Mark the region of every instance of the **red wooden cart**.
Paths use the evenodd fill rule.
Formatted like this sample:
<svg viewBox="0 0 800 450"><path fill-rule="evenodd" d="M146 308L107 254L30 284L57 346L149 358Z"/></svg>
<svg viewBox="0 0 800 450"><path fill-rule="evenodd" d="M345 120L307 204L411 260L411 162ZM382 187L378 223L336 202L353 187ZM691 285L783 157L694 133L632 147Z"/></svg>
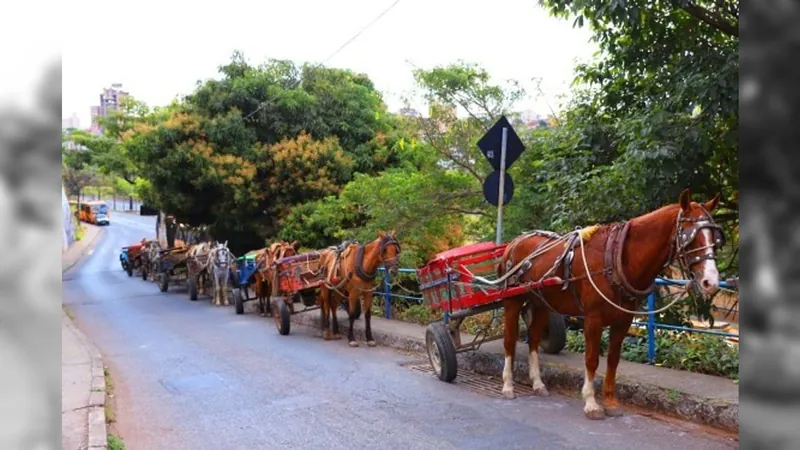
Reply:
<svg viewBox="0 0 800 450"><path fill-rule="evenodd" d="M290 331L290 315L318 309L317 301L317 293L324 280L323 276L319 272L319 266L320 252L311 252L280 259L274 262L271 302L272 302L272 313L280 335L288 335ZM296 310L295 303L303 303L304 309Z"/></svg>
<svg viewBox="0 0 800 450"><path fill-rule="evenodd" d="M478 349L483 343L504 338L502 334L488 335L491 324L486 325L471 342L462 343L460 327L466 317L502 308L503 299L521 294L540 287L560 285L564 282L558 277L545 278L539 282L516 284L509 282L495 283L498 268L507 244L496 245L490 241L457 248L440 253L418 272L424 304L434 310L443 310L445 314L444 321L431 323L426 329L426 349L432 366L440 379L449 383L457 377L457 353ZM539 346L547 353L559 353L566 344L566 329L563 316L551 313L548 327ZM527 305L523 318L528 326L532 316Z"/></svg>

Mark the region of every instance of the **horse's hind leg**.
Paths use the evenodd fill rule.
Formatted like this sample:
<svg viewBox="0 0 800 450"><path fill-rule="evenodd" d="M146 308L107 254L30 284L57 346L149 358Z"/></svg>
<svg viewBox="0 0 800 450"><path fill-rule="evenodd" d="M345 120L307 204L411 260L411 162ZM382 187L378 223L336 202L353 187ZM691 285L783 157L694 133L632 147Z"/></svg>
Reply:
<svg viewBox="0 0 800 450"><path fill-rule="evenodd" d="M594 381L599 362L600 344L602 332L602 327L599 318L589 315L585 318L584 325L585 351L585 379L582 391L582 395L585 402L584 412L587 417L594 420L599 420L605 418L604 410L598 404L595 397Z"/></svg>
<svg viewBox="0 0 800 450"><path fill-rule="evenodd" d="M624 413L617 403L615 395L615 384L616 372L620 358L622 344L631 324L632 318L622 324L617 324L611 327L610 334L607 361L607 370L604 379L604 411L607 416L612 417L616 417L620 416Z"/></svg>
<svg viewBox="0 0 800 450"><path fill-rule="evenodd" d="M537 308L531 305L532 311L532 321L528 328L529 352L529 375L531 379L534 395L547 397L549 393L541 378L538 349L541 339L543 331L549 320L549 312L543 305Z"/></svg>
<svg viewBox="0 0 800 450"><path fill-rule="evenodd" d="M330 295L328 303L328 307L331 318L331 328L333 335L333 339L341 339L341 336L339 328L338 315L338 308L342 302L342 297L335 293L330 293Z"/></svg>
<svg viewBox="0 0 800 450"><path fill-rule="evenodd" d="M519 315L526 298L524 297L512 297L505 300L503 304L505 311L505 321L504 344L505 355L504 366L502 375L503 381L502 395L508 399L515 399L513 379L513 368L516 344L519 334Z"/></svg>
<svg viewBox="0 0 800 450"><path fill-rule="evenodd" d="M320 304L321 320L321 326L324 340L329 340L333 338L332 333L330 329L329 318L329 314L330 292L325 286L321 286L319 293L318 300Z"/></svg>

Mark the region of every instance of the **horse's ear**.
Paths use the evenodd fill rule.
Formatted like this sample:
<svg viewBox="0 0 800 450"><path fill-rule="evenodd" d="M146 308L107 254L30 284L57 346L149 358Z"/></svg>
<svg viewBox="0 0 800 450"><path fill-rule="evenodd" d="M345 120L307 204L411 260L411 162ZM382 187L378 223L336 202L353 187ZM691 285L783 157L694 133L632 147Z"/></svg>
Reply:
<svg viewBox="0 0 800 450"><path fill-rule="evenodd" d="M717 207L719 204L721 197L720 193L718 193L713 199L706 203L704 205L705 208L709 213L714 211Z"/></svg>
<svg viewBox="0 0 800 450"><path fill-rule="evenodd" d="M228 241L226 240L223 245L223 247L226 247L227 248Z"/></svg>
<svg viewBox="0 0 800 450"><path fill-rule="evenodd" d="M377 233L378 238L384 238L386 234L385 233L384 231L380 230Z"/></svg>
<svg viewBox="0 0 800 450"><path fill-rule="evenodd" d="M392 237L396 237L396 229L392 229L391 233L390 233Z"/></svg>
<svg viewBox="0 0 800 450"><path fill-rule="evenodd" d="M684 212L689 212L691 204L691 193L689 189L687 188L681 193L679 201L680 205Z"/></svg>
<svg viewBox="0 0 800 450"><path fill-rule="evenodd" d="M299 244L300 243L296 240L292 242L291 242L290 246L295 249L297 249Z"/></svg>

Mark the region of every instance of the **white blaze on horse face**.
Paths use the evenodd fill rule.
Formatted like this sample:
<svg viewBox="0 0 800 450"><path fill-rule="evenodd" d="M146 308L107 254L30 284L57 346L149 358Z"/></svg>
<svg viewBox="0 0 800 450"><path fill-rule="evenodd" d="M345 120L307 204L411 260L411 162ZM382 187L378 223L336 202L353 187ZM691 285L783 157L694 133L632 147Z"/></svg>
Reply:
<svg viewBox="0 0 800 450"><path fill-rule="evenodd" d="M700 264L702 270L700 282L702 288L707 295L713 295L719 288L719 272L714 259L705 259ZM702 229L701 232L704 241L703 246L713 246L714 243L712 233L709 229ZM709 254L714 257L714 248L712 247L704 250L704 254Z"/></svg>
<svg viewBox="0 0 800 450"><path fill-rule="evenodd" d="M512 357L506 355L504 366L502 377L503 377L503 384L502 393L504 397L509 398L514 398L513 374L512 365Z"/></svg>

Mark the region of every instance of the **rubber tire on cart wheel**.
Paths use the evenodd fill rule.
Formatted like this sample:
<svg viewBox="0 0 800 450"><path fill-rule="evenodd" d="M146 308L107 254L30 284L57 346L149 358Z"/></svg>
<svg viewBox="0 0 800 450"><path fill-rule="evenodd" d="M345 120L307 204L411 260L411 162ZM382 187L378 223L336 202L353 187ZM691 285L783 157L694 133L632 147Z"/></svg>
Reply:
<svg viewBox="0 0 800 450"><path fill-rule="evenodd" d="M563 315L550 312L547 326L543 333L539 348L546 354L558 354L565 348L566 342L566 327Z"/></svg>
<svg viewBox="0 0 800 450"><path fill-rule="evenodd" d="M168 288L168 277L166 273L159 273L158 276L159 288L161 292L167 292Z"/></svg>
<svg viewBox="0 0 800 450"><path fill-rule="evenodd" d="M233 291L235 311L238 316L244 314L244 301L242 292L242 288L234 288Z"/></svg>
<svg viewBox="0 0 800 450"><path fill-rule="evenodd" d="M426 330L426 348L430 362L439 379L445 382L451 382L457 377L457 362L455 346L449 331L443 322L434 322L429 325Z"/></svg>
<svg viewBox="0 0 800 450"><path fill-rule="evenodd" d="M288 307L284 301L277 301L273 306L272 310L275 323L278 330L281 335L288 335L290 332L290 313Z"/></svg>
<svg viewBox="0 0 800 450"><path fill-rule="evenodd" d="M198 298L197 279L198 278L190 276L187 280L189 299L195 302Z"/></svg>
<svg viewBox="0 0 800 450"><path fill-rule="evenodd" d="M131 264L129 263L127 263L125 269L129 277L132 277L133 273L133 268Z"/></svg>

